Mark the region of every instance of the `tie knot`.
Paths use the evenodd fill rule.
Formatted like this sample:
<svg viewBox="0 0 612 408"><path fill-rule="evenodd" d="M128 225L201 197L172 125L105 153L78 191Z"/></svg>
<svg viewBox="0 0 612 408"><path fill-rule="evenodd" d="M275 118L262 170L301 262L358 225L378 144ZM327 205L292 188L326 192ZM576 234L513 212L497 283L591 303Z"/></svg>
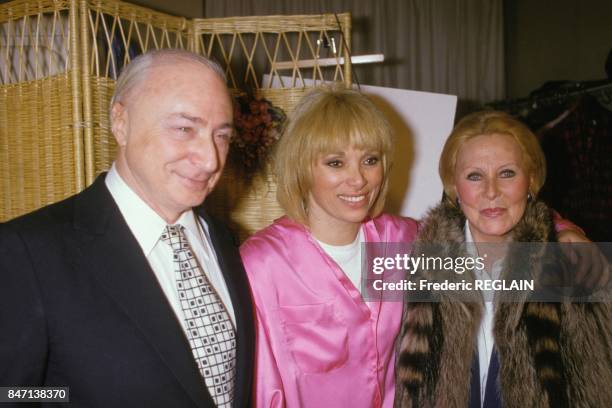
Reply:
<svg viewBox="0 0 612 408"><path fill-rule="evenodd" d="M184 250L189 248L188 242L184 234L184 227L178 223L174 225L167 225L163 231L160 239L171 247L175 252L177 251Z"/></svg>

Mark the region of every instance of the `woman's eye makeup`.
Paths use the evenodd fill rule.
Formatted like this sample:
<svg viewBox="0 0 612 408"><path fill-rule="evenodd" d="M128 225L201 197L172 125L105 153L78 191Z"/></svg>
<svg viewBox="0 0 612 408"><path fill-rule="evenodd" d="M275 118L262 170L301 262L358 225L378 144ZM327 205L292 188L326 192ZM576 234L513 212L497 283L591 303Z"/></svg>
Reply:
<svg viewBox="0 0 612 408"><path fill-rule="evenodd" d="M471 172L467 174L466 179L470 180L471 181L478 181L482 178L480 173L476 172Z"/></svg>
<svg viewBox="0 0 612 408"><path fill-rule="evenodd" d="M515 176L516 175L516 171L512 169L503 169L498 172L499 177L504 178L511 178ZM467 173L466 178L467 180L474 181L478 181L482 179L483 175L479 172L472 171L472 172Z"/></svg>
<svg viewBox="0 0 612 408"><path fill-rule="evenodd" d="M364 164L369 165L374 165L378 164L380 160L378 156L374 155L368 157L364 160Z"/></svg>
<svg viewBox="0 0 612 408"><path fill-rule="evenodd" d="M342 165L342 161L338 159L329 159L325 161L326 165L330 167L341 167Z"/></svg>
<svg viewBox="0 0 612 408"><path fill-rule="evenodd" d="M342 167L347 163L351 163L355 160L359 160L360 165L370 166L374 166L380 163L380 156L377 154L366 154L359 158L344 154L342 155L335 155L323 158L322 162L325 166L337 168Z"/></svg>

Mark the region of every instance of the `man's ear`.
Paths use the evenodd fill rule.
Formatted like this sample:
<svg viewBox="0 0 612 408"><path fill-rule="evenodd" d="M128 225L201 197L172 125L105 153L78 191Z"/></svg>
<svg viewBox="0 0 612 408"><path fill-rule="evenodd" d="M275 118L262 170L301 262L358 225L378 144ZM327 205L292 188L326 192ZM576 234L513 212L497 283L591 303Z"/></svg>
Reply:
<svg viewBox="0 0 612 408"><path fill-rule="evenodd" d="M111 108L111 113L110 117L111 121L111 130L113 134L118 145L121 147L126 146L127 140L128 112L124 105L120 102L115 102Z"/></svg>

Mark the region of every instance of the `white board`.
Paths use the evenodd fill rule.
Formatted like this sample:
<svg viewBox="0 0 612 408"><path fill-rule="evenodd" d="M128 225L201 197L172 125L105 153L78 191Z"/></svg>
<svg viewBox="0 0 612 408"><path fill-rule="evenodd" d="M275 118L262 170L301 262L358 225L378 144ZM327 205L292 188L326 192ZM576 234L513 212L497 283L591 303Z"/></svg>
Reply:
<svg viewBox="0 0 612 408"><path fill-rule="evenodd" d="M457 97L453 95L439 94L365 85L361 85L361 91L370 97L376 105L386 116L395 132L396 144L393 168L390 177L390 183L386 209L390 213L413 217L419 219L424 215L427 209L440 201L443 189L438 173L438 162L443 145L453 126L457 101ZM267 84L268 76L266 75L263 83ZM277 78L271 86L277 86ZM287 83L291 83L291 78L287 78ZM305 85L311 85L307 80Z"/></svg>

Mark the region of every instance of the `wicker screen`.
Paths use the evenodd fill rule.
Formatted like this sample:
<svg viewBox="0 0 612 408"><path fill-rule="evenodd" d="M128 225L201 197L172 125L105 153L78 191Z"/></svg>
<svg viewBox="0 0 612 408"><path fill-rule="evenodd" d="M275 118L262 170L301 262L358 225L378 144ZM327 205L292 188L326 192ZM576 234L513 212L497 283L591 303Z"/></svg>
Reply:
<svg viewBox="0 0 612 408"><path fill-rule="evenodd" d="M236 92L249 91L257 96L264 97L288 114L307 89L305 81L312 81L316 84L331 82L351 83L351 71L348 44L350 44L350 13L336 15L262 16L206 19L197 19L193 21L196 51L217 60L225 70L229 87ZM253 177L246 178L229 163L219 184L205 203L210 212L230 222L242 239L269 224L284 213L276 200L276 186L268 167ZM343 65L343 58L350 63ZM322 62L324 58L328 65L324 66ZM262 78L267 73L267 80Z"/></svg>
<svg viewBox="0 0 612 408"><path fill-rule="evenodd" d="M84 188L80 106L80 96L78 84L77 48L72 40L76 21L67 1L48 1L35 2L19 1L0 5L0 181L1 185L0 208L0 221L5 220L61 199Z"/></svg>
<svg viewBox="0 0 612 408"><path fill-rule="evenodd" d="M116 145L109 126L109 104L114 88L115 81L123 66L129 63L131 59L149 50L164 48L174 48L189 49L190 21L184 18L171 16L127 3L107 0L85 2L81 3L82 38L86 40L83 45L86 57L83 61L84 118L88 125L85 131L86 168L87 182L90 183L97 174L108 169L115 156Z"/></svg>
<svg viewBox="0 0 612 408"><path fill-rule="evenodd" d="M264 96L282 108L289 111L306 89L305 80L310 80L317 84L328 82L339 82L351 83L351 69L350 64L343 65L343 57L349 57L347 45L350 41L350 13L337 14L282 16L262 16L204 19L193 20L196 51L201 53L218 61L225 70L228 80L228 86L236 91L251 91ZM262 79L265 73L269 77ZM323 66L323 59L328 63Z"/></svg>
<svg viewBox="0 0 612 408"><path fill-rule="evenodd" d="M136 56L151 49L170 48L189 49L216 59L226 72L229 87L236 93L247 91L265 98L288 113L306 90L306 83L352 82L349 52L351 15L267 16L188 20L115 0L18 0L0 5L0 222L61 199L88 186L99 173L108 169L114 158L116 147L109 126L109 103L119 71ZM282 214L275 197L275 185L267 168L246 180L230 165L215 192L206 201L210 211L236 226L242 239Z"/></svg>

